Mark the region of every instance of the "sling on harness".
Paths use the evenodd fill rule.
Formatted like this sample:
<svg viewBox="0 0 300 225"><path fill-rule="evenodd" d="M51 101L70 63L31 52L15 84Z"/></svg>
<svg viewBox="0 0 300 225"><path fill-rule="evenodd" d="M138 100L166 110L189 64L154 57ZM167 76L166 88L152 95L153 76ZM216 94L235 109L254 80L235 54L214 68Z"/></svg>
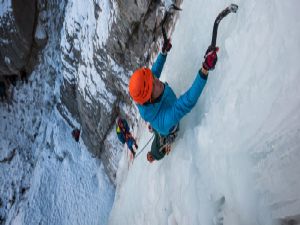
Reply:
<svg viewBox="0 0 300 225"><path fill-rule="evenodd" d="M151 156L156 160L159 160L163 158L168 153L172 143L174 142L178 134L179 129L179 125L178 125L172 129L172 130L169 135L164 136L160 134L155 130L154 131L155 137L153 141L151 147L151 151L147 153L152 155Z"/></svg>
<svg viewBox="0 0 300 225"><path fill-rule="evenodd" d="M159 150L160 152L164 150L164 149L172 144L175 140L178 134L179 129L179 125L176 125L171 132L171 133L166 136L163 136L159 135L159 138L161 146Z"/></svg>

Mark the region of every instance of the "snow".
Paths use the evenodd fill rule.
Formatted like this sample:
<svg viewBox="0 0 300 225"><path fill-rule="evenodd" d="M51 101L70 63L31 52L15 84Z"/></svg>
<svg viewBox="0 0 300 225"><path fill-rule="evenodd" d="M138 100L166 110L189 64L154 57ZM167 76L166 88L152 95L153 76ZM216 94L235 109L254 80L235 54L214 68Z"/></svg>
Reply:
<svg viewBox="0 0 300 225"><path fill-rule="evenodd" d="M7 13L8 15L12 10L11 5L11 1L7 0L2 0L0 10L0 17L4 17Z"/></svg>
<svg viewBox="0 0 300 225"><path fill-rule="evenodd" d="M109 224L217 224L219 218L223 218L224 224L276 224L278 219L298 216L300 211L300 183L299 179L300 169L299 159L300 135L300 92L298 88L300 67L298 61L300 46L300 33L298 29L300 20L298 13L300 6L296 1L235 1L239 6L238 14L229 14L220 24L217 43L220 47L219 58L216 68L210 75L206 87L195 108L181 122L180 135L173 147L171 154L160 161L149 164L145 158L150 146L135 160L128 171L125 155L121 160L118 173L118 182L114 205L110 217ZM179 20L172 36L173 47L168 57L162 76L162 81L167 81L178 95L184 92L191 84L197 71L200 67L206 49L211 40L212 26L217 13L232 2L226 1L201 1L192 0L183 2ZM138 144L141 148L152 137L150 133L144 132ZM219 213L215 202L224 195L225 203Z"/></svg>
<svg viewBox="0 0 300 225"><path fill-rule="evenodd" d="M6 56L4 58L5 63L9 65L11 62L10 58Z"/></svg>
<svg viewBox="0 0 300 225"><path fill-rule="evenodd" d="M14 107L2 105L1 110L1 136L7 138L1 141L1 174L0 184L1 190L1 200L5 207L0 209L0 217L5 210L10 210L6 219L7 224L107 224L108 217L114 197L114 189L107 176L101 163L90 155L82 142L76 143L71 136L72 129L65 122L53 106L53 83L48 83L51 79L51 73L45 68L48 64L38 68L31 76L28 84L22 84L18 83L14 93ZM9 155L13 155L12 160L7 162L2 160L9 158ZM39 71L48 71L40 76ZM50 59L47 63L51 63Z"/></svg>
<svg viewBox="0 0 300 225"><path fill-rule="evenodd" d="M54 145L54 153L49 152L45 149L40 153L38 162L35 167L29 197L28 196L29 207L22 207L19 211L20 216L24 224L74 224L74 222L78 224L106 224L107 219L112 197L113 197L113 191L101 165L89 155L87 149L80 143L78 144L70 140L70 128L66 128L63 122L55 121L59 124L53 127L47 127L46 136L46 141ZM15 224L13 219L12 224Z"/></svg>
<svg viewBox="0 0 300 225"><path fill-rule="evenodd" d="M28 82L17 81L16 87L11 87L9 91L11 98L7 103L0 101L0 134L1 138L0 145L0 223L13 224L107 224L108 216L112 206L115 190L104 170L103 165L98 159L92 157L81 140L77 144L71 135L72 129L62 117L57 110L59 102L62 77L62 67L59 37L61 32L51 32L49 36L49 41L39 58L39 63L31 74ZM47 25L54 31L56 27L52 22L57 18L52 18ZM58 19L62 15L56 15ZM71 120L73 125L77 124Z"/></svg>
<svg viewBox="0 0 300 225"><path fill-rule="evenodd" d="M35 38L39 40L43 40L47 38L47 33L46 35L45 28L39 23L38 23L35 34Z"/></svg>
<svg viewBox="0 0 300 225"><path fill-rule="evenodd" d="M106 40L108 37L110 28L112 24L111 18L112 14L112 10L110 5L110 1L104 1L99 0L95 2L99 4L101 11L101 12L98 19L102 23L98 23L96 29L97 36L98 36L100 40ZM103 41L97 44L103 45L104 41Z"/></svg>
<svg viewBox="0 0 300 225"><path fill-rule="evenodd" d="M77 1L69 1L66 7L66 12L63 30L62 31L62 37L61 46L64 53L74 60L74 64L78 63L78 69L71 74L68 69L69 68L68 61L63 64L67 68L64 74L65 79L71 80L75 78L78 84L78 88L87 103L92 104L91 95L95 99L99 99L99 103L105 107L109 112L111 109L110 105L117 99L114 96L107 92L105 83L96 69L94 65L94 59L97 55L97 50L103 47L108 37L113 18L111 6L109 0L101 1L84 1L86 2L75 0ZM75 57L72 47L79 56ZM72 44L70 44L70 39L72 39ZM79 63L75 61L79 59Z"/></svg>

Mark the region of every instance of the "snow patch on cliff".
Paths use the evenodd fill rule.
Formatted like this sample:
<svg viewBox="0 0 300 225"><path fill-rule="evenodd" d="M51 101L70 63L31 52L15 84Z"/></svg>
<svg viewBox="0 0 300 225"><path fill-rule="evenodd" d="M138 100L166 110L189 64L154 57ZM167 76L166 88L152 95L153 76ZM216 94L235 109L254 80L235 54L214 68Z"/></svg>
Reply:
<svg viewBox="0 0 300 225"><path fill-rule="evenodd" d="M1 2L0 13L0 17L2 17L8 14L12 11L11 1L9 0L2 0Z"/></svg>
<svg viewBox="0 0 300 225"><path fill-rule="evenodd" d="M64 77L71 83L76 83L77 87L88 104L92 104L91 98L98 99L101 104L106 107L107 111L110 111L110 106L115 100L117 98L107 91L106 85L102 78L103 74L101 71L97 71L94 64L94 57L97 57L97 51L103 47L108 37L113 18L112 10L110 1L86 1L84 2L78 0L74 1L69 1L66 10L65 22L62 31L62 38L61 45L63 52L63 60L65 68L64 73Z"/></svg>

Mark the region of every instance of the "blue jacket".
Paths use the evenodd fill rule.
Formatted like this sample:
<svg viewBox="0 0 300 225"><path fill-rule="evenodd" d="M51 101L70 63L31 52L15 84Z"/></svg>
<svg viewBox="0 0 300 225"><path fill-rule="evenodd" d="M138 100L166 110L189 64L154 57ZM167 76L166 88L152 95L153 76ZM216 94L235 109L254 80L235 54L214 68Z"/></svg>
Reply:
<svg viewBox="0 0 300 225"><path fill-rule="evenodd" d="M160 101L156 103L152 104L147 104L143 105L137 104L140 113L142 118L146 121L150 123L153 128L160 134L164 136L168 135L171 132L175 125L177 125L182 118L184 116L191 111L191 110L195 105L206 83L205 76L199 70L191 87L182 95L177 99L176 95L170 86L166 82L163 94ZM167 56L160 53L157 58L151 69L152 73L159 79Z"/></svg>
<svg viewBox="0 0 300 225"><path fill-rule="evenodd" d="M127 142L126 137L126 133L130 133L130 131L127 121L124 119L122 119L122 122L124 127L123 131L117 124L116 126L116 130L118 138L122 144L125 144L126 140Z"/></svg>

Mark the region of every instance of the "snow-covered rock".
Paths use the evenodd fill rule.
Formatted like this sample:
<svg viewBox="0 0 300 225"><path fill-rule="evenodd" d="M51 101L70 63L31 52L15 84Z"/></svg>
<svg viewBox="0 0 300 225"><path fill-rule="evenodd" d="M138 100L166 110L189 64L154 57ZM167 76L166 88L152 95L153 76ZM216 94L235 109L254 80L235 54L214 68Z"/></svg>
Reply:
<svg viewBox="0 0 300 225"><path fill-rule="evenodd" d="M161 30L160 25L164 10L161 2L147 0L139 1L113 1L107 0L88 2L76 1L68 1L65 11L65 20L63 25L61 46L63 63L63 84L61 88L61 102L81 126L83 140L93 154L102 158L108 173L114 182L116 170L111 168L117 168L117 161L111 156L114 148L121 150L120 145L110 142L109 136L114 134L115 120L119 112L126 115L130 124L136 123L136 110L129 97L127 84L132 71L141 66L148 65L151 60L151 54L157 52L161 43ZM167 21L167 27L174 23L176 19ZM129 113L124 112L123 107L130 107Z"/></svg>

